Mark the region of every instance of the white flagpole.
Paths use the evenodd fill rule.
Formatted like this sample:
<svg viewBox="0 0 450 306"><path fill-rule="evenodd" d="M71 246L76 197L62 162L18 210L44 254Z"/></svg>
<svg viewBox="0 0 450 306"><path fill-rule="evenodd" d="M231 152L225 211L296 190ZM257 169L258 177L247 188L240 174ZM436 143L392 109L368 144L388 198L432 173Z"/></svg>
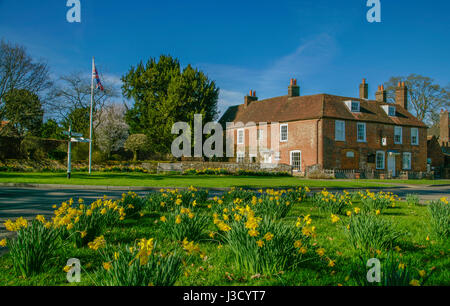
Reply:
<svg viewBox="0 0 450 306"><path fill-rule="evenodd" d="M92 131L93 125L93 111L94 91L94 75L95 63L95 59L93 56L92 62L91 81L91 97L90 116L90 133L89 152L89 174L93 173L92 172L92 139L93 135Z"/></svg>

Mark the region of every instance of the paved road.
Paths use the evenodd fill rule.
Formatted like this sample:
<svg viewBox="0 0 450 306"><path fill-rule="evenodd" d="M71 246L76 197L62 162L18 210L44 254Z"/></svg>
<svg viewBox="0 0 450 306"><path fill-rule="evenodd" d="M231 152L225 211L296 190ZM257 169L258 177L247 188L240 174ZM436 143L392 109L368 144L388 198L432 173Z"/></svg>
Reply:
<svg viewBox="0 0 450 306"><path fill-rule="evenodd" d="M100 190L78 189L71 189L67 188L58 190L53 189L20 188L6 187L0 187L0 239L6 235L5 229L3 223L8 219L14 219L21 216L28 218L34 218L37 214L47 215L51 215L53 210L52 206L72 198L76 200L81 197L89 203L100 197L106 195L111 198L120 198L122 193L129 190ZM399 187L394 187L388 185L382 190L393 192L403 198L410 193L417 194L421 199L422 203L445 196L450 198L450 185L432 186L403 185ZM211 196L218 195L224 191L210 191ZM140 196L152 191L144 191L136 191ZM339 189L328 189L331 191L336 191Z"/></svg>

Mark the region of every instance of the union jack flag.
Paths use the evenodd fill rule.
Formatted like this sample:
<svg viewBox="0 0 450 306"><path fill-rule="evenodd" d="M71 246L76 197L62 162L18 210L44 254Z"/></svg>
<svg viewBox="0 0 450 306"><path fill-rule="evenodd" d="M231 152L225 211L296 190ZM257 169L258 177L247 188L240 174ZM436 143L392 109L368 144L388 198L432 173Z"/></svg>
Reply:
<svg viewBox="0 0 450 306"><path fill-rule="evenodd" d="M100 78L97 70L95 66L93 68L93 77L96 82L96 89L101 89L99 90L104 91L104 88L100 80Z"/></svg>

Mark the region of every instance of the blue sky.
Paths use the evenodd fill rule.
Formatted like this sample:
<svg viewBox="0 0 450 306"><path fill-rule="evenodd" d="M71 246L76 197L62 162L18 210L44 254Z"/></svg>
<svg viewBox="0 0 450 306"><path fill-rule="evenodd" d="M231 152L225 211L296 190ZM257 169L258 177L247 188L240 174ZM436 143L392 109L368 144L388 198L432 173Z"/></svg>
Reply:
<svg viewBox="0 0 450 306"><path fill-rule="evenodd" d="M129 1L105 0L81 0L81 24L66 22L66 0L36 0L32 1L0 0L0 38L25 45L34 57L47 60L54 76L82 70L89 74L91 57L95 56L99 69L104 76L118 85L120 77L134 64L166 53L178 57L183 65L190 63L206 72L221 87L220 108L243 103L243 96L251 89L256 90L260 99L287 94L289 79L294 77L299 80L302 95L324 93L356 97L362 77L369 79L370 97L374 97L375 88L390 77L415 73L432 77L442 85L450 84L450 0L382 0L381 23L368 23L366 19L366 0L327 1L323 0L256 1L250 0L233 1L176 0L168 1L139 0Z"/></svg>

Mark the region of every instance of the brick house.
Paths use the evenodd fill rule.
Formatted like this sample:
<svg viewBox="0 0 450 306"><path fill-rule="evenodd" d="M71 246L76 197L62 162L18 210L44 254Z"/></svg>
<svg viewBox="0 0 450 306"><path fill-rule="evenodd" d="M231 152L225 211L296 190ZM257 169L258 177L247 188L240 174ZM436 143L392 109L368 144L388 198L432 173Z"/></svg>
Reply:
<svg viewBox="0 0 450 306"><path fill-rule="evenodd" d="M428 136L427 152L428 156L428 162L432 170L439 175L436 175L441 178L450 178L450 119L448 110L441 110L440 115L439 132L439 137L433 136Z"/></svg>
<svg viewBox="0 0 450 306"><path fill-rule="evenodd" d="M237 162L247 162L280 163L292 165L296 171L303 172L308 169L315 168L343 170L372 170L387 171L395 177L402 171L427 171L427 126L407 111L407 88L404 83L399 83L396 92L396 104L386 103L386 92L383 86L378 87L375 100L368 100L368 84L363 80L359 87L359 98L354 98L325 94L302 96L296 80L292 79L288 91L288 95L259 101L254 91L244 98L244 104L231 107L227 110L219 121L224 127L229 138L234 140L233 148ZM227 127L226 122L235 124Z"/></svg>

